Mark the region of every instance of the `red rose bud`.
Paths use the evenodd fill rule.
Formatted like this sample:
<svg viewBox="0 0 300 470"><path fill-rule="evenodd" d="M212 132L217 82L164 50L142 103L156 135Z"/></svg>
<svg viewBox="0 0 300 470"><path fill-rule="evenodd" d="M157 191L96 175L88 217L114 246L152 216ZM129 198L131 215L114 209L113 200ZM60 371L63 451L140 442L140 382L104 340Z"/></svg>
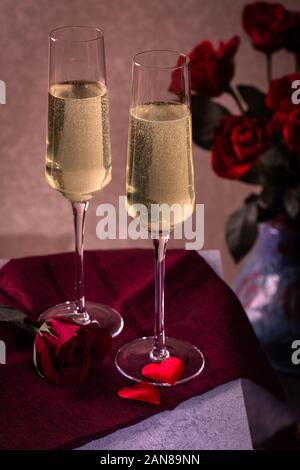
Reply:
<svg viewBox="0 0 300 470"><path fill-rule="evenodd" d="M295 153L300 156L300 107L295 105L295 108L287 114L283 127L283 131L282 132L284 141L286 145L291 152Z"/></svg>
<svg viewBox="0 0 300 470"><path fill-rule="evenodd" d="M220 126L215 133L215 138L212 150L211 160L214 171L221 177L232 179L238 179L248 172L255 163L266 150L268 146L266 135L264 128L264 123L256 119L243 116L229 116L224 118Z"/></svg>
<svg viewBox="0 0 300 470"><path fill-rule="evenodd" d="M250 37L254 48L265 53L270 54L278 50L287 46L291 30L294 28L296 20L295 14L287 11L283 5L277 3L259 2L254 2L245 6L242 17L243 25L246 32Z"/></svg>
<svg viewBox="0 0 300 470"><path fill-rule="evenodd" d="M269 91L265 99L266 106L274 112L287 112L296 107L292 102L292 94L294 90L292 88L292 83L296 80L300 80L300 73L292 73L294 74L287 75L279 79L272 80L270 86Z"/></svg>
<svg viewBox="0 0 300 470"><path fill-rule="evenodd" d="M217 96L224 92L234 75L234 62L233 60L239 45L239 37L234 37L226 43L221 42L218 49L214 48L211 42L205 41L198 44L189 54L190 61L191 81L191 90L196 92L201 95L210 97ZM175 70L172 74L172 80L169 90L179 96L182 89L182 72ZM183 59L179 58L178 65L181 65Z"/></svg>
<svg viewBox="0 0 300 470"><path fill-rule="evenodd" d="M111 337L107 331L99 327L98 323L94 322L86 325L80 325L67 317L57 317L44 322L37 333L35 338L33 356L35 366L40 376L47 379L50 383L58 385L72 385L82 383L92 364L101 361L106 357L111 345Z"/></svg>
<svg viewBox="0 0 300 470"><path fill-rule="evenodd" d="M169 91L179 96L183 93L185 92L185 80L183 67L174 70L171 75L171 84L169 88ZM186 61L185 57L181 55L178 60L177 63L177 67L179 67L183 65Z"/></svg>

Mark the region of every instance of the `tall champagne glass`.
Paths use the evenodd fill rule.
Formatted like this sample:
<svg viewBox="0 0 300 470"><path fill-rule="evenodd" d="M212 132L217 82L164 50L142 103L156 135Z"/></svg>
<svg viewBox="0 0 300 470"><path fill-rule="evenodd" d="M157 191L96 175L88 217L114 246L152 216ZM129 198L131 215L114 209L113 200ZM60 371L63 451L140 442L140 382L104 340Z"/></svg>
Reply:
<svg viewBox="0 0 300 470"><path fill-rule="evenodd" d="M151 233L154 245L155 263L155 315L154 336L137 339L121 347L116 356L116 367L127 377L137 381L142 381L141 368L149 362L159 363L171 355L183 359L185 367L184 372L177 383L182 383L198 375L204 367L204 357L200 350L188 342L178 339L165 336L164 319L164 292L165 258L166 247L170 232L193 213L195 201L192 151L190 99L189 70L189 61L186 55L171 51L147 51L135 55L133 62L132 88L129 118L128 154L127 165L127 211L130 216L138 219ZM166 218L160 210L163 206L171 208L176 203L178 210ZM171 76L176 86L176 95L170 91ZM176 313L184 316L184 306L181 313ZM157 209L151 213L153 206Z"/></svg>
<svg viewBox="0 0 300 470"><path fill-rule="evenodd" d="M85 217L89 202L93 196L103 189L111 180L111 157L109 121L108 94L106 84L104 37L100 30L92 27L72 26L55 29L50 34L50 51L47 148L46 159L46 179L50 186L61 193L71 204L74 218L76 262L75 299L50 308L41 315L41 320L63 315L71 316L79 323L85 324L97 320L100 326L107 328L112 336L116 336L123 328L123 319L117 311L108 306L86 301L84 292L83 241Z"/></svg>

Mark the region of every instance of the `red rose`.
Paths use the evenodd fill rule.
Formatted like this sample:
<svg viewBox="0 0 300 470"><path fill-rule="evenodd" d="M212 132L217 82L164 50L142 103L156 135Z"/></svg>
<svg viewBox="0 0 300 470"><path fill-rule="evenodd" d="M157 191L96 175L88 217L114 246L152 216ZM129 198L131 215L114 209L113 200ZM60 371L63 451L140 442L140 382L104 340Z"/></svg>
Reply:
<svg viewBox="0 0 300 470"><path fill-rule="evenodd" d="M286 112L282 111L278 111L280 112L275 113L268 122L266 128L267 126L267 134L269 138L277 137L282 134L283 129L286 119Z"/></svg>
<svg viewBox="0 0 300 470"><path fill-rule="evenodd" d="M238 179L250 170L250 169L259 158L263 154L267 148L267 141L263 123L256 119L243 116L229 116L224 118L221 124L215 133L215 140L212 149L212 165L214 170L219 176L231 179Z"/></svg>
<svg viewBox="0 0 300 470"><path fill-rule="evenodd" d="M299 155L300 156L300 106L295 106L284 113L280 111L274 114L270 120L267 125L267 133L269 138L278 138L278 136L282 136L284 142L289 150Z"/></svg>
<svg viewBox="0 0 300 470"><path fill-rule="evenodd" d="M294 90L292 88L292 82L296 80L300 80L300 73L292 73L294 74L287 75L279 79L272 80L268 93L265 99L265 103L268 108L275 112L286 112L295 107L295 106L292 102L292 94Z"/></svg>
<svg viewBox="0 0 300 470"><path fill-rule="evenodd" d="M275 3L261 2L255 2L248 5L244 8L242 17L244 29L250 37L253 45L256 49L269 54L274 52L286 46L289 34L295 23L295 18L294 14L286 10L283 5Z"/></svg>
<svg viewBox="0 0 300 470"><path fill-rule="evenodd" d="M226 88L233 77L234 73L234 64L233 59L239 44L239 37L234 37L226 43L221 42L218 49L214 48L211 42L204 41L197 45L189 54L191 75L191 89L199 94L211 97L220 95ZM171 91L179 95L182 89L182 72L176 69L172 74L172 82L170 88ZM178 65L182 65L182 60L179 58Z"/></svg>
<svg viewBox="0 0 300 470"><path fill-rule="evenodd" d="M286 115L286 118L284 123L282 132L284 141L290 151L295 153L300 156L300 106L295 106L295 108Z"/></svg>
<svg viewBox="0 0 300 470"><path fill-rule="evenodd" d="M70 385L82 383L93 361L100 361L104 359L111 345L111 338L108 332L100 327L96 322L85 325L80 325L76 323L71 319L66 317L61 317L48 320L43 323L36 335L34 345L34 363L40 376L47 379L51 383L59 385Z"/></svg>
<svg viewBox="0 0 300 470"><path fill-rule="evenodd" d="M271 109L274 113L268 125L268 131L270 136L282 135L285 142L290 151L300 154L299 133L300 130L299 125L299 106L292 103L292 95L294 91L291 84L296 80L300 80L300 73L294 73L272 81L267 95L265 101L266 106Z"/></svg>

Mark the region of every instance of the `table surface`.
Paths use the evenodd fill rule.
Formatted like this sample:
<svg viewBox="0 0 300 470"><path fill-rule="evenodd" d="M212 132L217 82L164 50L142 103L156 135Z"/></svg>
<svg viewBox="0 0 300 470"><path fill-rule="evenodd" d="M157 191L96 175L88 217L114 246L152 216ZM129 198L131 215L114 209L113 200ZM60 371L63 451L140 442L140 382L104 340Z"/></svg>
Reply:
<svg viewBox="0 0 300 470"><path fill-rule="evenodd" d="M208 392L183 402L171 411L165 411L142 421L135 425L121 429L107 436L91 442L80 448L90 450L214 450L225 450L252 449L251 439L242 387L241 380L236 380L217 387Z"/></svg>
<svg viewBox="0 0 300 470"><path fill-rule="evenodd" d="M166 411L142 421L135 425L124 428L102 438L90 442L79 449L108 450L134 450L138 449L151 450L169 450L242 449L252 449L252 442L256 445L269 437L278 430L300 419L299 395L300 391L300 381L296 379L280 376L283 385L287 396L287 402L283 403L278 400L267 391L248 380L235 380L217 387L204 394L192 398L182 403L172 411ZM221 258L218 250L201 251L201 254L220 277L223 277ZM0 268L6 264L9 260L0 260Z"/></svg>

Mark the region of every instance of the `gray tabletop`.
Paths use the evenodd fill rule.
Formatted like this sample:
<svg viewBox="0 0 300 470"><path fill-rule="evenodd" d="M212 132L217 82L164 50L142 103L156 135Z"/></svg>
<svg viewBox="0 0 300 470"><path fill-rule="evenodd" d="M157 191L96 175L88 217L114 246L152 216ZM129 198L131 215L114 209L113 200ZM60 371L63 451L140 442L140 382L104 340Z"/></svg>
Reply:
<svg viewBox="0 0 300 470"><path fill-rule="evenodd" d="M90 442L79 449L98 450L203 450L252 449L251 439L243 394L241 380L235 380L214 389L204 394L192 398L182 403L173 410L160 413L137 424L117 431L103 438Z"/></svg>

